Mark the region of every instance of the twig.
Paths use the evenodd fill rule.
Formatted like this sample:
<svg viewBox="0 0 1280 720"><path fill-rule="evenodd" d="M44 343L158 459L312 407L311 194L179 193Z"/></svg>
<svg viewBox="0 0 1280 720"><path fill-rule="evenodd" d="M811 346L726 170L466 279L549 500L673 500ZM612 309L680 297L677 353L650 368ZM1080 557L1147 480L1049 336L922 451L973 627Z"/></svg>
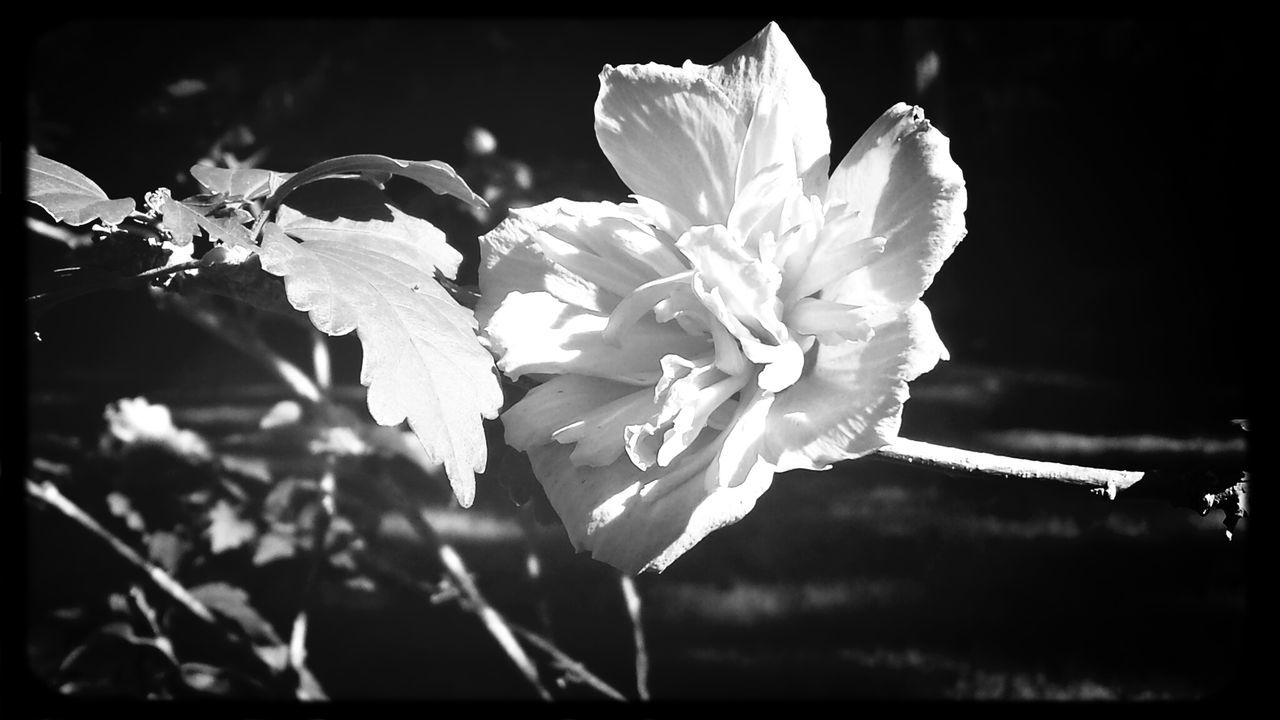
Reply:
<svg viewBox="0 0 1280 720"><path fill-rule="evenodd" d="M552 633L551 617L544 592L540 592L542 581L542 564L535 541L536 529L529 513L521 512L517 516L522 531L521 535L526 554L525 568L532 589L536 613L541 631L551 637Z"/></svg>
<svg viewBox="0 0 1280 720"><path fill-rule="evenodd" d="M584 664L565 653L552 642L539 634L503 617L504 621L511 631L549 656L573 678L586 684L610 699L627 702L627 697L590 671ZM413 579L401 570L372 555L367 555L363 558L379 574L415 591L420 592L437 602L445 600L456 600L466 611L475 612L476 608L470 600L455 589L451 594L440 586L424 580Z"/></svg>
<svg viewBox="0 0 1280 720"><path fill-rule="evenodd" d="M479 592L461 558L451 546L443 541L419 511L414 511L415 506L391 480L383 478L379 485L392 496L389 505L397 509L410 523L420 537L436 546L438 555L450 580L472 605L483 624L542 699L550 701L552 697L539 678L536 668L516 639L504 618L492 608Z"/></svg>
<svg viewBox="0 0 1280 720"><path fill-rule="evenodd" d="M482 598L461 558L451 546L441 542L438 546L438 554L451 579L474 605L477 613L484 625L543 700L553 700L552 694L541 684L536 667L515 638L514 633L501 615Z"/></svg>
<svg viewBox="0 0 1280 720"><path fill-rule="evenodd" d="M1125 471L1029 460L964 450L900 438L876 452L879 457L897 462L936 468L951 474L965 475L980 474L1006 478L1021 478L1054 481L1090 488L1094 493L1113 499L1120 495L1127 499L1164 501L1178 507L1189 508L1204 514L1215 508L1222 510L1229 540L1239 519L1247 517L1248 473L1235 466L1215 469L1199 465L1173 470Z"/></svg>
<svg viewBox="0 0 1280 720"><path fill-rule="evenodd" d="M26 224L28 229L46 237L65 244L73 248L89 245L92 241L89 233L76 233L62 227L45 222L37 218L27 217Z"/></svg>
<svg viewBox="0 0 1280 720"><path fill-rule="evenodd" d="M1128 489L1144 477L1145 472L1104 469L1014 458L936 445L904 438L899 438L876 451L880 456L895 461L912 465L922 465L964 475L981 474L999 477L1048 480L1085 486L1114 499L1119 491Z"/></svg>
<svg viewBox="0 0 1280 720"><path fill-rule="evenodd" d="M312 342L312 357L316 384L326 395L332 386L332 377L330 355L327 343L327 336L311 325L309 331Z"/></svg>
<svg viewBox="0 0 1280 720"><path fill-rule="evenodd" d="M336 512L336 460L332 453L326 455L324 471L319 484L321 495L319 505L320 511L314 522L312 555L307 577L303 584L298 605L299 609L292 626L289 642L289 660L291 667L300 672L305 667L306 653L306 641L308 625L307 602L317 582L326 557L326 538L333 518Z"/></svg>
<svg viewBox="0 0 1280 720"><path fill-rule="evenodd" d="M46 503L109 544L121 557L141 571L160 589L198 618L206 623L217 626L218 622L210 610L192 595L168 573L144 559L128 545L104 528L95 520L65 496L50 482L37 483L26 478L26 486L28 494Z"/></svg>
<svg viewBox="0 0 1280 720"><path fill-rule="evenodd" d="M197 618L218 631L227 640L245 651L245 658L257 663L268 673L274 673L274 669L261 658L244 638L227 631L209 608L197 599L170 575L143 558L128 545L102 526L76 504L66 497L49 481L37 483L28 478L26 484L28 494L54 508L105 542L126 561L145 574L153 584ZM298 667L300 695L305 690L308 697L324 699L324 692L308 669Z"/></svg>
<svg viewBox="0 0 1280 720"><path fill-rule="evenodd" d="M170 293L159 293L156 298L162 306L175 311L257 361L286 383L296 394L313 403L320 404L325 399L322 391L311 378L294 364L281 356L256 335L242 328L233 326L222 314L199 305L188 298Z"/></svg>
<svg viewBox="0 0 1280 720"><path fill-rule="evenodd" d="M650 699L648 685L649 664L641 618L641 600L631 576L625 573L620 573L620 582L627 610L633 630L635 653L636 684L639 698L646 701Z"/></svg>
<svg viewBox="0 0 1280 720"><path fill-rule="evenodd" d="M562 668L574 678L586 684L611 699L625 702L628 698L592 673L580 662L565 654L549 641L537 634L511 621L507 621L508 626L517 634L534 646L551 656L558 666Z"/></svg>
<svg viewBox="0 0 1280 720"><path fill-rule="evenodd" d="M135 609L146 621L152 635L154 644L172 663L176 668L181 666L177 659L171 642L161 629L155 612L148 602L141 587L131 584L129 595Z"/></svg>

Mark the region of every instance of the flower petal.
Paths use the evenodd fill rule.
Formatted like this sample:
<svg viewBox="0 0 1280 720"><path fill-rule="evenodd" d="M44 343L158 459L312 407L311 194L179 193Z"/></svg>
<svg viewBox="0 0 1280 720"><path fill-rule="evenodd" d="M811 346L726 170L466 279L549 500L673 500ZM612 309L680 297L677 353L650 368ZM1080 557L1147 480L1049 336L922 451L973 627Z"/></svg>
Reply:
<svg viewBox="0 0 1280 720"><path fill-rule="evenodd" d="M625 458L603 468L578 467L573 464L565 447L553 444L534 447L529 453L534 471L564 525L575 549L629 573L651 570L660 572L713 531L741 520L773 482L772 466L755 454L752 444L761 423L746 422L735 441L739 450L717 465L713 483L707 474L725 439L737 429L737 425L721 433L704 432L670 467L641 471Z"/></svg>
<svg viewBox="0 0 1280 720"><path fill-rule="evenodd" d="M596 104L596 133L600 146L624 183L635 193L657 201L677 211L695 225L724 223L732 203L735 172L748 123L718 85L694 71L650 63L645 65L606 66L600 75L601 87Z"/></svg>
<svg viewBox="0 0 1280 720"><path fill-rule="evenodd" d="M833 173L828 188L828 201L845 200L851 210L860 211L858 227L850 229L857 237L885 236L886 246L881 256L822 295L824 299L856 305L887 304L906 306L921 296L942 264L965 235L964 211L968 202L962 172L949 155L949 140L925 120L922 109L901 103L890 109L865 132Z"/></svg>
<svg viewBox="0 0 1280 720"><path fill-rule="evenodd" d="M627 428L636 424L645 422L660 409L651 389L643 388L591 411L581 419L553 433L552 438L562 444L577 443L569 459L575 464L597 467L609 465L620 458L626 449Z"/></svg>
<svg viewBox="0 0 1280 720"><path fill-rule="evenodd" d="M579 216L595 216L607 211L609 203L579 203L559 199L534 207L516 210L493 230L480 238L481 257L479 271L480 298L475 311L480 326L485 325L509 293L516 291L528 293L546 292L567 303L594 312L608 312L617 304L620 298L550 259L532 238L538 232L559 222L562 215Z"/></svg>
<svg viewBox="0 0 1280 720"><path fill-rule="evenodd" d="M597 141L625 184L636 193L660 202L684 216L690 225L725 224L735 193L764 168L782 160L803 178L805 193L824 194L829 163L830 137L827 129L825 95L778 25L772 23L720 62L710 66L687 62L679 68L656 64L604 67L596 109Z"/></svg>
<svg viewBox="0 0 1280 720"><path fill-rule="evenodd" d="M777 396L769 413L763 453L764 458L776 464L778 472L799 468L822 470L836 461L858 457L874 450L897 436L902 405L909 396L907 383L932 368L947 355L924 304L918 301L902 314L874 327L870 341L818 345L812 366L798 382Z"/></svg>
<svg viewBox="0 0 1280 720"><path fill-rule="evenodd" d="M534 446L551 442L553 434L580 420L596 409L636 392L635 386L605 379L580 375L559 375L530 390L523 398L502 414L501 420L504 427L506 444L522 452Z"/></svg>
<svg viewBox="0 0 1280 720"><path fill-rule="evenodd" d="M660 359L669 353L694 358L712 350L709 337L688 335L675 323L661 324L648 317L639 319L617 345L604 342L602 334L608 322L607 317L564 302L547 292L521 293L509 293L485 326L499 369L513 379L529 373L580 374L639 385L656 383L660 375Z"/></svg>
<svg viewBox="0 0 1280 720"><path fill-rule="evenodd" d="M743 118L754 118L757 114L757 104L763 91L768 88L769 99L778 106L786 108L791 143L796 168L803 180L806 194L824 194L829 165L830 139L828 130L825 96L787 37L775 22L771 22L754 37L720 62L706 68L686 62L685 68L700 69L723 89ZM777 160L766 160L766 165Z"/></svg>

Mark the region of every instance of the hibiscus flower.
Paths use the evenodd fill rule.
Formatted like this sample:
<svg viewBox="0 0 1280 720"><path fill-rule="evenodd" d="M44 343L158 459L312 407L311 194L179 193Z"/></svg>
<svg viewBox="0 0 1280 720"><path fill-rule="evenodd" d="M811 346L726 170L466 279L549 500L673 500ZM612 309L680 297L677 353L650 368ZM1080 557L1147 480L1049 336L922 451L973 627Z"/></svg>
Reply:
<svg viewBox="0 0 1280 720"><path fill-rule="evenodd" d="M947 356L920 296L964 234L965 189L961 172L949 156L948 141L915 106L895 104L867 130L830 175L825 96L778 25L772 24L718 64L604 66L595 112L595 129L601 148L633 195L627 203L556 201L516 212L483 238L478 315L502 373L542 381L502 415L507 443L525 453L575 548L627 572L661 571L709 533L744 518L779 471L818 469L872 452L896 437L909 382Z"/></svg>

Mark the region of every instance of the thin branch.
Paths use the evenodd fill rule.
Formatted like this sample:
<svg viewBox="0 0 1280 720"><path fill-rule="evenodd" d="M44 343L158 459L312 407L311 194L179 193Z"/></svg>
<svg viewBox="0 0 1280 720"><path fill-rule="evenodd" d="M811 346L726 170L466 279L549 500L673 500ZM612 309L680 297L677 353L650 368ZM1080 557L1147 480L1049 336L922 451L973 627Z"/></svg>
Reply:
<svg viewBox="0 0 1280 720"><path fill-rule="evenodd" d="M423 515L415 510L415 506L391 480L383 479L379 484L390 496L390 507L397 508L401 515L407 519L420 537L436 546L438 555L450 580L472 605L483 624L542 699L549 701L553 699L538 677L537 669L519 644L505 620L481 595L462 559L452 547L443 541Z"/></svg>
<svg viewBox="0 0 1280 720"><path fill-rule="evenodd" d="M73 248L86 246L92 243L91 235L87 233L77 233L62 227L45 222L37 218L27 217L26 222L27 229Z"/></svg>
<svg viewBox="0 0 1280 720"><path fill-rule="evenodd" d="M193 269L199 269L202 265L201 261L197 260L157 268L131 276L125 280L131 281L148 280L178 273Z"/></svg>
<svg viewBox="0 0 1280 720"><path fill-rule="evenodd" d="M527 642L545 653L574 680L581 681L612 700L627 701L627 697L590 671L584 664L570 656L545 637L503 617L504 621L511 631ZM391 579L403 586L425 595L434 602L456 600L462 608L470 612L476 612L476 607L452 585L447 589L427 581L414 579L398 568L373 555L364 555L364 561L380 576Z"/></svg>
<svg viewBox="0 0 1280 720"><path fill-rule="evenodd" d="M292 626L288 645L290 666L299 671L305 667L306 653L306 641L308 625L307 599L311 597L326 558L326 540L336 509L336 460L331 452L325 456L325 468L319 484L321 495L318 514L313 525L313 541L311 563L300 593L299 609Z"/></svg>
<svg viewBox="0 0 1280 720"><path fill-rule="evenodd" d="M102 526L76 504L61 493L53 483L47 481L38 483L28 478L26 484L28 494L54 508L105 542L126 561L147 576L153 584L194 616L220 633L225 639L244 651L246 659L257 663L267 673L275 672L253 649L252 644L240 636L227 631L209 608L196 598L172 576L143 558L127 544ZM311 672L304 666L298 668L299 682L298 692L300 696L305 693L309 698L325 699L323 691Z"/></svg>
<svg viewBox="0 0 1280 720"><path fill-rule="evenodd" d="M550 693L541 683L536 667L515 638L514 633L501 615L483 599L461 558L449 544L439 543L437 552L451 579L474 605L477 613L484 625L542 699L549 701L554 699Z"/></svg>
<svg viewBox="0 0 1280 720"><path fill-rule="evenodd" d="M257 361L283 381L298 395L312 403L319 404L324 401L324 395L319 386L304 372L291 362L280 355L255 334L242 327L235 326L222 314L194 302L188 298L170 293L157 293L157 299L163 307L175 311Z"/></svg>
<svg viewBox="0 0 1280 720"><path fill-rule="evenodd" d="M881 457L898 462L935 468L949 473L968 475L979 474L1005 478L1018 478L1047 480L1085 486L1114 499L1118 492L1128 489L1144 477L1144 472L1105 469L1015 458L948 447L903 438L899 438L876 451Z"/></svg>
<svg viewBox="0 0 1280 720"><path fill-rule="evenodd" d="M633 630L635 653L636 682L639 698L646 701L650 699L648 686L649 664L641 618L641 600L632 577L628 574L620 573L620 582L628 614Z"/></svg>
<svg viewBox="0 0 1280 720"><path fill-rule="evenodd" d="M540 630L548 636L552 636L551 614L546 599L545 593L541 592L542 578L542 564L535 539L536 531L530 513L521 512L516 515L522 531L521 538L526 552L525 565L526 573L529 580Z"/></svg>
<svg viewBox="0 0 1280 720"><path fill-rule="evenodd" d="M136 585L130 585L129 597L135 609L145 620L151 633L154 644L172 663L176 667L180 667L180 663L177 658L170 640L166 634L161 630L156 613L147 601L142 588Z"/></svg>
<svg viewBox="0 0 1280 720"><path fill-rule="evenodd" d="M964 450L900 438L877 451L876 456L896 462L939 469L950 474L963 475L979 474L1005 478L1019 478L1054 481L1090 488L1094 493L1113 499L1120 495L1127 499L1164 501L1178 507L1188 508L1204 514L1215 508L1224 511L1223 523L1230 539L1238 521L1247 516L1248 473L1234 465L1212 468L1197 464L1173 470L1132 471L1098 468L1022 459Z"/></svg>
<svg viewBox="0 0 1280 720"><path fill-rule="evenodd" d="M625 702L628 698L592 673L580 662L565 654L549 641L537 634L515 623L508 620L507 623L511 630L531 644L551 656L557 665L565 670L569 675L593 688L611 699Z"/></svg>
<svg viewBox="0 0 1280 720"><path fill-rule="evenodd" d="M27 478L26 487L29 495L56 509L107 543L119 555L142 572L160 589L198 618L206 623L217 626L218 622L208 607L194 597L168 573L144 559L126 543L107 530L72 501L64 496L51 482L37 483Z"/></svg>
<svg viewBox="0 0 1280 720"><path fill-rule="evenodd" d="M310 326L310 333L312 344L312 358L316 384L327 395L332 386L332 376L330 355L327 343L327 336L313 326Z"/></svg>

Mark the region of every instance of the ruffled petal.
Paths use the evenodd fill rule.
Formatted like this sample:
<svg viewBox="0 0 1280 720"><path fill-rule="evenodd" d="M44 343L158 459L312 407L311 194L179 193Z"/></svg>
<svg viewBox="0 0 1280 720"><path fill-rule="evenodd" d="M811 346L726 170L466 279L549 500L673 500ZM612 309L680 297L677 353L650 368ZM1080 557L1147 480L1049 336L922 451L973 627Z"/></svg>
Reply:
<svg viewBox="0 0 1280 720"><path fill-rule="evenodd" d="M604 67L596 109L596 134L601 147L625 184L634 192L657 201L680 213L692 225L725 224L737 190L764 168L783 160L802 178L807 194L825 192L830 146L824 94L778 25L772 23L719 63L709 66L687 62L679 68L656 64Z"/></svg>
<svg viewBox="0 0 1280 720"><path fill-rule="evenodd" d="M863 134L833 173L828 188L827 201L846 201L851 210L859 211L859 221L849 231L857 239L874 236L887 238L883 252L878 258L823 293L824 299L855 305L907 305L920 298L939 268L965 235L964 211L968 202L962 172L949 155L949 140L925 120L922 109L901 103L890 109Z"/></svg>
<svg viewBox="0 0 1280 720"><path fill-rule="evenodd" d="M696 357L712 350L711 338L687 334L675 323L659 323L650 318L639 319L617 345L605 342L602 335L609 318L564 302L547 292L511 292L484 326L499 369L513 379L529 374L578 374L604 378L637 385L654 385L660 376L660 359L667 354Z"/></svg>
<svg viewBox="0 0 1280 720"><path fill-rule="evenodd" d="M735 171L748 123L720 87L697 72L652 63L643 65L606 66L600 75L601 87L596 104L596 133L600 146L624 183L635 193L653 199L679 212L695 225L724 223L733 202Z"/></svg>
<svg viewBox="0 0 1280 720"><path fill-rule="evenodd" d="M586 310L608 313L619 301L620 297L550 259L532 237L545 228L560 222L561 216L597 216L609 211L610 203L580 203L558 199L532 208L512 210L510 216L479 240L481 253L479 272L480 298L474 313L481 326L485 325L509 293L516 291L527 293L546 292L564 302Z"/></svg>
<svg viewBox="0 0 1280 720"><path fill-rule="evenodd" d="M737 424L722 433L706 432L669 467L641 471L625 458L601 469L573 465L567 447L545 444L529 451L535 476L540 480L552 505L563 522L575 549L627 572L661 571L710 533L744 518L773 480L772 466L758 457L751 444L760 423L746 422L734 441L738 450L717 466L713 483L707 474L726 439L737 428Z"/></svg>
<svg viewBox="0 0 1280 720"><path fill-rule="evenodd" d="M830 136L828 131L825 95L777 23L771 22L754 37L721 61L708 67L686 62L684 68L702 71L722 88L743 118L755 118L761 94L767 89L768 100L775 106L786 108L787 139L794 154L794 164L803 181L806 194L824 194L829 166ZM766 165L777 160L764 160Z"/></svg>
<svg viewBox="0 0 1280 720"><path fill-rule="evenodd" d="M523 452L534 446L551 442L553 434L579 421L593 411L637 391L635 386L605 379L580 375L559 375L530 390L523 398L502 414L501 420L504 427L506 444Z"/></svg>
<svg viewBox="0 0 1280 720"><path fill-rule="evenodd" d="M822 470L837 461L859 457L883 445L897 436L902 405L909 396L907 384L948 356L924 304L918 301L902 314L872 328L874 334L868 342L848 342L817 346L812 366L797 383L778 395L769 411L762 455L781 471L800 468Z"/></svg>

